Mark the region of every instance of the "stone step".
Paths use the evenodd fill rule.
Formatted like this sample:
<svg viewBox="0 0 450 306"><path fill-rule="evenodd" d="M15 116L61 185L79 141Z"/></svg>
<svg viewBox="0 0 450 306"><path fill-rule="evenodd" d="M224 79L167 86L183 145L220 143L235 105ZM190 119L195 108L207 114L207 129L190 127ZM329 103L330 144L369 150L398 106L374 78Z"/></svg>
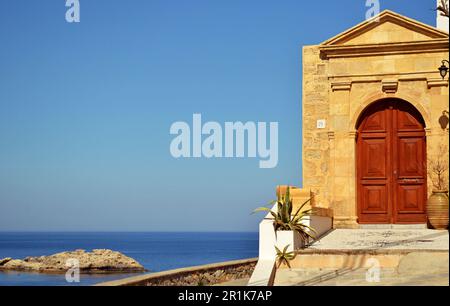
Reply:
<svg viewBox="0 0 450 306"><path fill-rule="evenodd" d="M414 273L403 273L396 270L398 269L389 269L381 268L379 271L379 277L375 278L366 268L353 270L349 269L336 270L320 269L300 269L282 270L276 275L275 282L275 286L367 286L394 286L405 285L414 286L431 285L448 286L449 282L449 278L448 271L443 270L437 273L418 272Z"/></svg>
<svg viewBox="0 0 450 306"><path fill-rule="evenodd" d="M437 250L449 250L449 235L448 231L443 231L423 229L337 229L330 232L312 245L311 249L330 250L334 250L338 249L343 250L366 249L366 250L377 249L414 249Z"/></svg>
<svg viewBox="0 0 450 306"><path fill-rule="evenodd" d="M376 264L383 268L390 269L397 269L401 263L406 258L423 258L422 264L426 264L428 258L448 266L448 251L442 250L321 250L307 249L300 252L290 263L292 268L303 269L348 269L352 270L364 268ZM280 268L287 268L285 265ZM431 264L426 267L429 269Z"/></svg>

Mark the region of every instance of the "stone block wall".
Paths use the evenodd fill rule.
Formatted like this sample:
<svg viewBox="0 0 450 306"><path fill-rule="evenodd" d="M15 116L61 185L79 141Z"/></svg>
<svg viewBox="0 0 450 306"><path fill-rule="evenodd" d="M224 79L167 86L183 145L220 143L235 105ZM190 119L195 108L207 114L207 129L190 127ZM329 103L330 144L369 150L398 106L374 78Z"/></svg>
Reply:
<svg viewBox="0 0 450 306"><path fill-rule="evenodd" d="M442 80L437 69L443 60L449 58L448 45L448 35L436 32L431 28L388 12L380 18L387 18L381 26L366 25L370 30L358 35L346 33L341 37L317 46L307 46L303 48L303 93L302 97L303 151L303 188L316 193L316 202L318 206L330 208L334 211L334 222L337 227L357 227L356 178L356 148L357 122L362 112L371 104L386 98L396 98L409 102L420 112L426 124L427 142L427 156L431 160L440 154L439 149L443 144L448 149L448 127L442 128L439 121L445 111L449 109L449 87L448 79ZM318 128L318 120L325 120L326 124L324 128ZM431 179L427 191L432 192ZM340 39L342 46L333 44ZM408 42L407 39L418 40ZM395 40L400 40L396 46Z"/></svg>
<svg viewBox="0 0 450 306"><path fill-rule="evenodd" d="M302 96L303 100L302 114L303 132L303 148L302 152L303 172L303 180L305 189L310 189L316 196L316 202L318 206L325 207L329 207L328 200L330 196L328 187L328 180L330 176L330 147L328 129L317 129L317 120L324 120L329 121L330 110L329 97L329 82L327 76L327 65L320 58L320 51L318 46L308 46L303 48L303 92Z"/></svg>

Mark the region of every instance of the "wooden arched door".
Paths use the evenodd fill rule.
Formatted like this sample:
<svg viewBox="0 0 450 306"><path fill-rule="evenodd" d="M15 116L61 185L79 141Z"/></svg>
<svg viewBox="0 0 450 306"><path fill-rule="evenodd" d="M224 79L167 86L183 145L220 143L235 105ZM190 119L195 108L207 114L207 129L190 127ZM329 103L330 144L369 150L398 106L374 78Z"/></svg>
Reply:
<svg viewBox="0 0 450 306"><path fill-rule="evenodd" d="M370 106L361 116L358 129L357 144L357 188L358 222L362 224L391 224L426 223L426 201L427 197L426 166L426 142L425 125L422 117L418 111L410 104L401 100L393 99L386 99L378 102Z"/></svg>

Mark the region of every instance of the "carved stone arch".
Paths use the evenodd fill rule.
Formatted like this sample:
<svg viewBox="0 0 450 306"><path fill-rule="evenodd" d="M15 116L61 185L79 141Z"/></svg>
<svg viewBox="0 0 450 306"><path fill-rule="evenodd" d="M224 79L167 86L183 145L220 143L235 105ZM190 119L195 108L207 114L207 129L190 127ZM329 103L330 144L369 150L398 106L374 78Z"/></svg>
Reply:
<svg viewBox="0 0 450 306"><path fill-rule="evenodd" d="M425 123L425 128L431 128L431 122L430 117L428 113L421 103L417 102L417 98L415 98L406 94L398 94L390 96L385 95L380 93L369 97L361 103L353 115L350 121L349 126L349 131L356 131L357 127L360 117L363 115L365 110L374 103L376 103L385 99L397 99L410 104L419 112L423 119Z"/></svg>

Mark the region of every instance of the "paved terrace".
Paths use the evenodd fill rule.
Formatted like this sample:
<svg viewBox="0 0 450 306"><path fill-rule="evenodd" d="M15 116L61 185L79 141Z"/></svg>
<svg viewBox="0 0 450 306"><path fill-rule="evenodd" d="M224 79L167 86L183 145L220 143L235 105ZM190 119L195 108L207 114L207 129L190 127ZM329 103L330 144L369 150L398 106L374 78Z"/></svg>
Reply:
<svg viewBox="0 0 450 306"><path fill-rule="evenodd" d="M448 259L449 241L449 231L439 231L423 229L360 229L356 230L344 229L338 229L329 233L300 254L296 259L292 269L278 269L276 274L275 285L282 286L413 286L427 285L432 286L449 286L449 263ZM385 263L380 268L380 282L367 282L367 275L369 268L359 265L336 267L325 266L339 261L343 253L347 255L347 262L364 262L369 258L373 256ZM307 256L316 256L315 260L321 264L315 265L313 260ZM398 258L397 264L392 265L393 259ZM313 264L311 269L306 261Z"/></svg>
<svg viewBox="0 0 450 306"><path fill-rule="evenodd" d="M449 232L424 229L337 229L324 236L309 248L319 250L362 250L379 249L418 250L449 250Z"/></svg>

